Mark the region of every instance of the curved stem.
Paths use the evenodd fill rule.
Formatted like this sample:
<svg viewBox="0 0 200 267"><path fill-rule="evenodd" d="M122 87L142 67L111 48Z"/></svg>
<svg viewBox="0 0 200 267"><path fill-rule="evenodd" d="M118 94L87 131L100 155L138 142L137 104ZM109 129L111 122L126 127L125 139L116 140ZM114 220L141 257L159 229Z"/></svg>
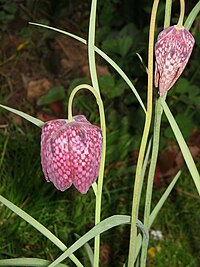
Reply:
<svg viewBox="0 0 200 267"><path fill-rule="evenodd" d="M129 249L128 263L128 267L134 267L134 261L136 248L136 244L137 230L136 223L138 216L139 203L138 202L140 187L140 182L144 157L148 137L149 133L152 115L152 106L153 84L153 60L154 46L154 42L155 24L157 11L159 0L154 0L151 17L150 26L149 40L148 57L148 85L147 106L147 110L145 124L142 139L137 163L135 180L134 187L132 207L131 222L130 242Z"/></svg>
<svg viewBox="0 0 200 267"><path fill-rule="evenodd" d="M180 12L179 19L177 25L179 27L183 27L183 23L185 11L185 0L180 0Z"/></svg>
<svg viewBox="0 0 200 267"><path fill-rule="evenodd" d="M95 193L96 197L95 224L97 224L100 222L101 210L102 189L103 188L104 168L105 164L106 148L106 126L104 108L103 103L99 94L92 86L86 84L82 84L74 88L69 98L68 107L68 119L72 121L72 105L74 97L77 92L82 89L88 89L95 97L96 98L99 109L101 128L102 132L103 142L102 152L100 165L97 190ZM94 262L94 266L97 267L99 264L99 255L100 239L99 235L95 237Z"/></svg>

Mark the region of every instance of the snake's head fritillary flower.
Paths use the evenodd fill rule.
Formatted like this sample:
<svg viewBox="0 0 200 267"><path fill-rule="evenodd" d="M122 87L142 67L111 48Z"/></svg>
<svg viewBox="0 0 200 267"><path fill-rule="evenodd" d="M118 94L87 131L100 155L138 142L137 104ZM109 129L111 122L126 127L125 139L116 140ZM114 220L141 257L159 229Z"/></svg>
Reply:
<svg viewBox="0 0 200 267"><path fill-rule="evenodd" d="M44 174L46 180L52 182L57 189L63 191L67 189L73 184L80 193L86 194L90 186L96 181L99 170L102 146L102 136L100 128L91 124L83 115L73 116L73 120L69 123L67 120L61 119L49 121L44 124L41 137L41 161Z"/></svg>
<svg viewBox="0 0 200 267"><path fill-rule="evenodd" d="M156 58L155 67L155 86L159 88L159 93L161 97L164 96L167 91L172 87L183 71L188 61L192 51L195 41L191 33L183 27L179 27L175 25L168 28L162 31L158 36L157 41L155 45L155 60Z"/></svg>

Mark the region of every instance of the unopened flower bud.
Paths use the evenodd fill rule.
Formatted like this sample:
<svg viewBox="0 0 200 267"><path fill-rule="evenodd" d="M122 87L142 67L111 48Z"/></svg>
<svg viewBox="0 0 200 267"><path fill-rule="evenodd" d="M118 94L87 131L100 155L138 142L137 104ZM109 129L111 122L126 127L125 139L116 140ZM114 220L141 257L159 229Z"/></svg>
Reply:
<svg viewBox="0 0 200 267"><path fill-rule="evenodd" d="M91 124L83 115L73 116L73 121L69 122L67 120L61 119L49 121L44 124L41 137L41 159L44 175L47 181L51 181L58 190L64 191L70 187L73 184L80 193L86 194L90 186L96 181L99 170L102 146L102 136L100 128Z"/></svg>
<svg viewBox="0 0 200 267"><path fill-rule="evenodd" d="M155 45L155 60L156 58L155 67L155 86L159 88L159 93L161 97L164 96L167 91L172 87L183 71L188 61L192 51L195 41L191 33L183 27L172 26L159 33L157 41Z"/></svg>

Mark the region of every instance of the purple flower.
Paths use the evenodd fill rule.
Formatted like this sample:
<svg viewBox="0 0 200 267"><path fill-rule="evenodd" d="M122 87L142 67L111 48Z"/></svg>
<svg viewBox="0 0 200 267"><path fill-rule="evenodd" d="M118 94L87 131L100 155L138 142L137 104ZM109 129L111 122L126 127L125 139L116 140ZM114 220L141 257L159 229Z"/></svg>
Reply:
<svg viewBox="0 0 200 267"><path fill-rule="evenodd" d="M187 30L184 27L180 28L176 26L172 26L162 31L159 35L158 39L155 45L155 56L156 60L155 65L155 86L159 88L159 93L161 97L172 87L183 71L188 61L192 51L195 41L191 33Z"/></svg>
<svg viewBox="0 0 200 267"><path fill-rule="evenodd" d="M80 193L86 194L90 186L96 181L99 170L102 146L102 136L100 128L91 124L83 115L73 116L73 121L69 122L67 120L61 119L49 121L44 124L41 137L41 159L44 175L47 181L51 181L57 189L63 191L69 188L73 184Z"/></svg>

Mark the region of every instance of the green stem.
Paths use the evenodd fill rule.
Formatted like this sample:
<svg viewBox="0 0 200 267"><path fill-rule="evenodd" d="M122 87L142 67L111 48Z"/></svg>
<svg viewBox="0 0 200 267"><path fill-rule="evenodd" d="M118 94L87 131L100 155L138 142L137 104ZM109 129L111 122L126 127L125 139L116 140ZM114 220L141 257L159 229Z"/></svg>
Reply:
<svg viewBox="0 0 200 267"><path fill-rule="evenodd" d="M96 16L97 0L92 0L91 7L89 26L88 43L88 51L89 67L91 76L92 84L93 87L99 95L99 99L101 99L97 75L95 59L95 34L96 20ZM104 167L105 163L106 143L106 127L104 110L103 106L103 102L101 100L101 106L100 104L101 109L100 113L101 117L101 122L103 137L103 144L102 159L100 165L100 171L96 195L96 199L95 220L95 224L98 224L100 222L101 212L101 205L102 191L103 185ZM94 249L94 266L97 267L99 266L100 240L100 235L95 236Z"/></svg>
<svg viewBox="0 0 200 267"><path fill-rule="evenodd" d="M129 250L128 263L128 267L134 267L134 260L135 256L136 246L137 231L136 222L138 218L139 203L138 199L139 199L140 186L140 182L142 170L144 156L146 148L147 141L149 133L152 115L152 106L153 84L153 62L154 46L154 42L155 24L157 11L159 0L154 0L151 17L150 26L149 40L148 57L148 83L147 106L147 110L144 129L140 148L137 165L136 170L133 197L132 205L131 222L130 239Z"/></svg>
<svg viewBox="0 0 200 267"><path fill-rule="evenodd" d="M171 14L172 4L172 0L166 0L165 9L165 14L164 25L164 29L168 28L170 25Z"/></svg>
<svg viewBox="0 0 200 267"><path fill-rule="evenodd" d="M153 186L153 184L156 166L158 154L159 147L160 129L162 113L162 109L161 102L160 98L156 100L155 113L154 127L153 144L152 154L148 178L146 193L145 207L144 216L144 227L149 230L149 222L151 205ZM141 267L145 267L146 265L146 261L148 244L146 243L142 246L141 261Z"/></svg>
<svg viewBox="0 0 200 267"><path fill-rule="evenodd" d="M76 86L71 93L69 98L68 105L68 120L72 120L72 110L73 100L77 92L83 89L86 89L90 91L95 97L96 98L99 109L100 119L101 126L102 132L103 133L104 128L105 124L104 126L105 117L103 103L100 96L99 95L94 89L93 87L87 84L83 84Z"/></svg>
<svg viewBox="0 0 200 267"><path fill-rule="evenodd" d="M69 98L68 107L68 119L70 120L72 117L72 107L73 99L75 95L79 90L83 89L87 89L92 92L95 97L96 98L99 109L101 128L102 132L103 142L102 152L100 165L97 190L95 193L96 197L95 224L97 224L100 222L101 210L102 189L103 188L104 168L105 164L106 146L106 126L104 108L103 103L99 94L92 86L86 84L82 84L74 88ZM99 235L95 237L94 262L95 267L99 266L99 257L100 241L100 237Z"/></svg>
<svg viewBox="0 0 200 267"><path fill-rule="evenodd" d="M88 52L89 68L91 76L92 84L95 90L100 93L97 76L95 58L95 30L96 18L96 14L97 0L92 0L91 6L90 19L89 24L88 43Z"/></svg>
<svg viewBox="0 0 200 267"><path fill-rule="evenodd" d="M160 134L161 120L163 111L161 103L161 98L156 99L155 110L154 128L153 137L153 143L152 154L148 178L146 193L145 205L144 216L144 227L149 230L150 226L150 214L151 204L153 189L153 184L156 166L157 162L159 147ZM170 25L171 12L172 4L172 0L167 0L166 2L165 11L164 28L168 28ZM141 258L141 267L145 267L146 266L146 262L147 254L148 244L144 244L142 247ZM165 94L164 99L167 98Z"/></svg>
<svg viewBox="0 0 200 267"><path fill-rule="evenodd" d="M177 26L181 28L182 26L183 28L183 23L185 11L185 0L180 0L180 12L179 19L177 25Z"/></svg>

